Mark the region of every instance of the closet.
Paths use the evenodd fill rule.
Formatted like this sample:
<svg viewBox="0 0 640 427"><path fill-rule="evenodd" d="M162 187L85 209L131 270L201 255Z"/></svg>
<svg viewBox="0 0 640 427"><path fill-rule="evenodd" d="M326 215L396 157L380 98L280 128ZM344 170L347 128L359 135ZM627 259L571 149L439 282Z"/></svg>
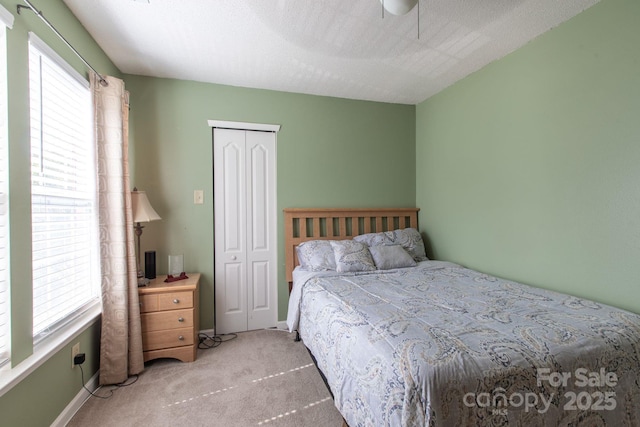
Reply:
<svg viewBox="0 0 640 427"><path fill-rule="evenodd" d="M217 334L223 334L272 327L277 324L277 219L276 196L276 131L233 129L214 127L213 133L214 197L214 241L215 329Z"/></svg>

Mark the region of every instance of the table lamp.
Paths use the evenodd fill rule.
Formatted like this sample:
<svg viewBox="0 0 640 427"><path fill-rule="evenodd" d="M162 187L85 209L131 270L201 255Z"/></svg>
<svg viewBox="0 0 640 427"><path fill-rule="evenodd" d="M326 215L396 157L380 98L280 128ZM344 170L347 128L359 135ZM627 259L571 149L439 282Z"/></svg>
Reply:
<svg viewBox="0 0 640 427"><path fill-rule="evenodd" d="M141 281L145 281L148 279L144 279L144 273L141 268L140 255L141 257L140 246L140 238L144 227L139 223L144 222L148 222L161 219L161 218L152 207L144 191L138 191L135 186L131 194L134 228L137 239L137 274L139 285Z"/></svg>

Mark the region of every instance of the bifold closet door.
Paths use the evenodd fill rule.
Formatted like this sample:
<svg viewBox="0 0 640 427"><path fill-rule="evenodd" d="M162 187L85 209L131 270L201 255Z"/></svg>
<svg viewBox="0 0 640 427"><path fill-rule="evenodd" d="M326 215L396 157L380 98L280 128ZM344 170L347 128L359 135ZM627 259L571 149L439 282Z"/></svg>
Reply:
<svg viewBox="0 0 640 427"><path fill-rule="evenodd" d="M222 129L214 129L214 175L215 263L216 333L227 333L271 327L277 324L277 288L276 179L275 132L266 132Z"/></svg>

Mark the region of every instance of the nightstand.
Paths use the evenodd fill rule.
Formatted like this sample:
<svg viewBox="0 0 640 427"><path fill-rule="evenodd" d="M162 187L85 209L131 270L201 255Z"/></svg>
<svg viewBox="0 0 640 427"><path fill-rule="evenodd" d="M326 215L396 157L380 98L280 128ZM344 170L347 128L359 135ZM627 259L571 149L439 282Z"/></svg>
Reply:
<svg viewBox="0 0 640 427"><path fill-rule="evenodd" d="M160 276L150 281L147 286L138 288L140 304L144 357L144 361L160 358L175 358L185 362L193 362L197 356L199 324L199 306L198 289L200 274L194 273L187 273L188 278L173 282L165 283L166 276Z"/></svg>

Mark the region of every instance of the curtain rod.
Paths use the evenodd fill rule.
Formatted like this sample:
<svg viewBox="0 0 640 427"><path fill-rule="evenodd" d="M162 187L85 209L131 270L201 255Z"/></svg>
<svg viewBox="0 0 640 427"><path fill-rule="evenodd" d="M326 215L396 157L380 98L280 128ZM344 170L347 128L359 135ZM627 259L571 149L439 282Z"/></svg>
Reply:
<svg viewBox="0 0 640 427"><path fill-rule="evenodd" d="M28 5L26 6L18 4L17 7L17 13L20 14L22 8L26 8L31 10L53 31L78 57L85 65L97 74L99 81L102 86L108 86L108 83L102 75L84 59L80 53L66 40L63 36L44 16L42 12L38 11L34 5L28 0L23 1Z"/></svg>

